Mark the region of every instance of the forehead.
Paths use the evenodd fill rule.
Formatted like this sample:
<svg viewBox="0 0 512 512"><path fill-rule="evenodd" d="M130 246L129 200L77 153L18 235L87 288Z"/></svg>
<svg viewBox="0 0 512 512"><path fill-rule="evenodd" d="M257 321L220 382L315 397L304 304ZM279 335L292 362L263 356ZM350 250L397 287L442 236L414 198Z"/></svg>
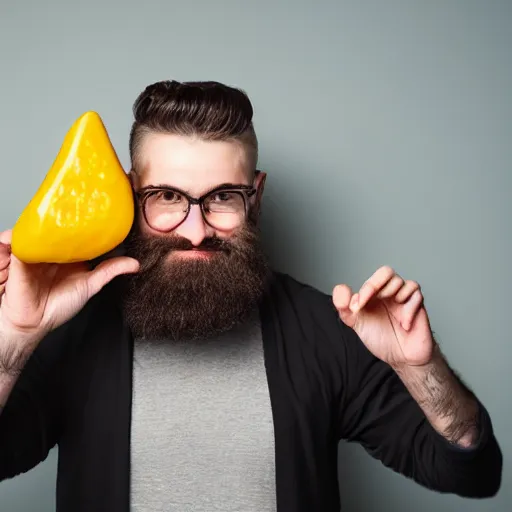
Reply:
<svg viewBox="0 0 512 512"><path fill-rule="evenodd" d="M200 194L206 190L225 183L242 184L249 184L250 171L246 152L240 143L233 141L207 141L194 137L156 133L146 135L142 143L138 157L138 173L140 177L140 186L155 185L170 185L195 194Z"/></svg>

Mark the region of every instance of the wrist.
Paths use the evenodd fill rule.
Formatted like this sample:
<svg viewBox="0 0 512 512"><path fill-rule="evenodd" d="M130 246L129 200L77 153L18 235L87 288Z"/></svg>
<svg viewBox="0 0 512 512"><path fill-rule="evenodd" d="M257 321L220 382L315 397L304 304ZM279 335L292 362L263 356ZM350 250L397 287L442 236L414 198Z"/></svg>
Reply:
<svg viewBox="0 0 512 512"><path fill-rule="evenodd" d="M44 338L45 334L42 330L30 331L15 328L0 318L0 374L11 376L18 376L40 341Z"/></svg>
<svg viewBox="0 0 512 512"><path fill-rule="evenodd" d="M7 319L0 309L0 349L3 342L15 341L18 345L37 345L48 333L52 329L48 329L42 326L27 328L18 326Z"/></svg>
<svg viewBox="0 0 512 512"><path fill-rule="evenodd" d="M430 356L427 361L421 364L412 364L405 362L391 363L390 366L400 376L420 377L423 375L427 375L435 368L445 364L445 360L441 352L439 345L434 341Z"/></svg>

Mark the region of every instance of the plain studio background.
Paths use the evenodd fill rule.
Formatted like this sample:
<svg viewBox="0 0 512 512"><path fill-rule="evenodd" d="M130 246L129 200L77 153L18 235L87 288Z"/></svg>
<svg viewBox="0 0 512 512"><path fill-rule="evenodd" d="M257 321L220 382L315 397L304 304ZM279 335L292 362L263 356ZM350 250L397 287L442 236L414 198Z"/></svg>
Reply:
<svg viewBox="0 0 512 512"><path fill-rule="evenodd" d="M477 502L435 494L382 467L356 446L340 446L340 484L345 512L390 511L482 511L505 512L512 509L511 463L512 441L510 310L511 197L512 125L512 2L456 0L320 1L275 0L241 1L114 1L4 0L0 4L0 73L1 229L10 228L43 179L73 121L87 109L100 112L124 164L128 165L127 145L133 100L148 83L163 79L214 79L245 88L255 104L255 122L261 145L260 167L268 171L263 223L266 243L276 266L328 292L340 281L357 287L384 263L422 285L433 327L449 360L484 401L492 416L505 459L503 488L496 498ZM0 511L47 512L54 510L55 450L44 463L28 474L0 484Z"/></svg>

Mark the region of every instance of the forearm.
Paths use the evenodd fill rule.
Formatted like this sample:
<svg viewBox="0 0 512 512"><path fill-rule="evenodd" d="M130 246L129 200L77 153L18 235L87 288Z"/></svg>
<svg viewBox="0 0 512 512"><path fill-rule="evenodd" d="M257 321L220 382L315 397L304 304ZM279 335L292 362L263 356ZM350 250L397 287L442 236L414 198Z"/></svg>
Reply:
<svg viewBox="0 0 512 512"><path fill-rule="evenodd" d="M0 415L1 415L8 398L17 380L17 376L13 376L4 374L0 374Z"/></svg>
<svg viewBox="0 0 512 512"><path fill-rule="evenodd" d="M478 420L478 403L475 397L464 385L451 369L442 354L437 344L431 362L423 366L394 368L396 372L407 388L414 399L420 406L433 428L449 441L462 447L472 447L479 437Z"/></svg>
<svg viewBox="0 0 512 512"><path fill-rule="evenodd" d="M0 416L6 404L10 394L26 362L33 351L33 347L37 344L37 340L18 339L14 340L12 336L7 336L0 332Z"/></svg>

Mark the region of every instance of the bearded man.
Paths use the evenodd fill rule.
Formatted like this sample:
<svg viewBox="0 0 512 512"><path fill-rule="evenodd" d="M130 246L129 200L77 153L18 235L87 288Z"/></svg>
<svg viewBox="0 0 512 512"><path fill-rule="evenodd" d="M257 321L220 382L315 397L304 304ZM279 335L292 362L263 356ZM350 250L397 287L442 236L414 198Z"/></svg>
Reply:
<svg viewBox="0 0 512 512"><path fill-rule="evenodd" d="M486 408L450 368L433 337L420 286L386 266L376 269L357 292L340 283L330 296L270 268L260 242L258 219L266 175L257 169L258 149L251 102L243 91L220 83L163 81L148 86L136 99L130 141L131 177L137 214L130 234L117 252L90 264L26 265L10 254L10 230L0 235L0 426L0 479L11 478L36 466L58 445L57 511L61 512L196 511L339 512L337 447L340 439L358 443L386 466L434 491L476 498L494 496L501 485L502 457Z"/></svg>

